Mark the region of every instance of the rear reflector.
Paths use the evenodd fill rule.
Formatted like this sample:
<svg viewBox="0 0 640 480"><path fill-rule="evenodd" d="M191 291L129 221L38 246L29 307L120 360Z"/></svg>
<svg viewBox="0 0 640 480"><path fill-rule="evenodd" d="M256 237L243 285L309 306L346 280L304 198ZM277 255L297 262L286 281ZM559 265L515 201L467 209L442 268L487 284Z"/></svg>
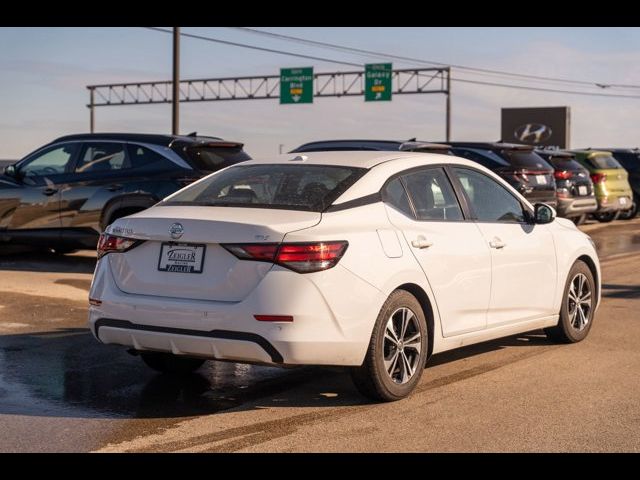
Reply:
<svg viewBox="0 0 640 480"><path fill-rule="evenodd" d="M329 242L266 244L223 244L222 246L239 259L248 260L272 262L300 273L310 273L329 269L336 265L347 249L348 241L330 241Z"/></svg>
<svg viewBox="0 0 640 480"><path fill-rule="evenodd" d="M254 317L257 321L268 322L293 322L293 316L281 315L254 315Z"/></svg>

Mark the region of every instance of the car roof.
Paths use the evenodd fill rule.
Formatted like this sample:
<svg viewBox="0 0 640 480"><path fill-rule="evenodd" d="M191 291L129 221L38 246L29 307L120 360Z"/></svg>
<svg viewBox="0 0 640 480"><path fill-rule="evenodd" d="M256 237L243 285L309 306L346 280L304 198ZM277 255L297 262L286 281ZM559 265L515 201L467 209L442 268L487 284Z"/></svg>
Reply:
<svg viewBox="0 0 640 480"><path fill-rule="evenodd" d="M545 158L552 158L556 159L560 158L567 159L574 159L575 155L573 152L560 150L546 149L535 149L535 153L544 157Z"/></svg>
<svg viewBox="0 0 640 480"><path fill-rule="evenodd" d="M422 157L425 165L432 163L443 163L449 161L452 157L448 155L422 152L368 151L324 151L320 152L311 152L291 153L280 155L262 157L243 162L242 165L257 164L292 164L315 165L344 166L364 168L369 169L379 164L396 160L408 158L417 158Z"/></svg>
<svg viewBox="0 0 640 480"><path fill-rule="evenodd" d="M326 140L309 142L301 145L292 150L290 153L298 153L310 148L323 147L327 146L334 147L338 147L342 146L347 147L355 147L359 146L372 148L385 146L394 147L399 150L400 145L404 143L403 141L391 140L369 139L340 139L338 140Z"/></svg>
<svg viewBox="0 0 640 480"><path fill-rule="evenodd" d="M640 148L637 147L633 148L600 148L590 147L583 150L587 151L596 150L601 151L605 151L615 153L632 153L636 154L640 153Z"/></svg>
<svg viewBox="0 0 640 480"><path fill-rule="evenodd" d="M489 149L512 150L533 150L535 146L531 145L499 142L464 142L456 141L454 142L441 142L448 144L453 148L457 147L480 148Z"/></svg>
<svg viewBox="0 0 640 480"><path fill-rule="evenodd" d="M608 150L604 150L586 149L578 150L580 149L574 149L569 151L572 152L576 154L580 154L590 156L598 156L609 155L612 153Z"/></svg>
<svg viewBox="0 0 640 480"><path fill-rule="evenodd" d="M64 141L101 140L131 141L168 146L175 141L180 141L188 143L217 142L224 142L222 138L210 136L184 135L153 134L141 133L120 133L115 132L111 133L90 133L66 135L55 139L52 143Z"/></svg>

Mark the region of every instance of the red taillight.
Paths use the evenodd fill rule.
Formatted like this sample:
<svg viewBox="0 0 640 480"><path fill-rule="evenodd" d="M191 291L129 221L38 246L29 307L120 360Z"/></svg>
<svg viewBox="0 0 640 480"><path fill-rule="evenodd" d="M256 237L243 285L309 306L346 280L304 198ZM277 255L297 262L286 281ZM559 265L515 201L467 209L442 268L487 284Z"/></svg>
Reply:
<svg viewBox="0 0 640 480"><path fill-rule="evenodd" d="M566 170L564 171L556 171L554 172L554 176L556 179L565 180L569 179L573 176L573 172L571 171Z"/></svg>
<svg viewBox="0 0 640 480"><path fill-rule="evenodd" d="M124 252L132 248L142 242L139 240L116 236L105 233L101 233L97 248L97 258L100 258L108 253L115 252Z"/></svg>
<svg viewBox="0 0 640 480"><path fill-rule="evenodd" d="M606 180L606 174L602 173L595 173L590 175L593 182L594 183L604 183Z"/></svg>
<svg viewBox="0 0 640 480"><path fill-rule="evenodd" d="M238 258L248 260L272 262L300 273L310 273L329 269L336 265L346 250L349 242L343 241L331 241L327 242L268 244L226 244L222 246Z"/></svg>

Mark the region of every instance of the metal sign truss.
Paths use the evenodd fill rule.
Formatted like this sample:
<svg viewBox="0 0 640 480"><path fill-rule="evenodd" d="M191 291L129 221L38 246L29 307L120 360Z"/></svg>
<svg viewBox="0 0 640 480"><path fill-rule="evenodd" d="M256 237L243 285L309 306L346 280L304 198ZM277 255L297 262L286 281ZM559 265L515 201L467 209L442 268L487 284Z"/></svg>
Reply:
<svg viewBox="0 0 640 480"><path fill-rule="evenodd" d="M279 99L280 75L221 78L189 79L180 81L180 102L196 102L238 100ZM89 85L90 101L87 106L90 110L90 131L94 132L95 122L95 108L105 106L155 104L172 102L172 81L161 81L139 82L113 84ZM449 114L450 110L450 69L446 67L433 68L395 69L392 76L393 95L412 94L445 94L447 99L447 140L450 132ZM364 95L364 69L363 71L314 73L314 97L343 97Z"/></svg>

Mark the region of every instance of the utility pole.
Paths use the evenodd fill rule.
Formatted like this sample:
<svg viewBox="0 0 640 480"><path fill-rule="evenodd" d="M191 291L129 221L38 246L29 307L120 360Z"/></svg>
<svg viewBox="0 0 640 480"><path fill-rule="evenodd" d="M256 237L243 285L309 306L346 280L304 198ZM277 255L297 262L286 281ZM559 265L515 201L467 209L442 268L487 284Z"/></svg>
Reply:
<svg viewBox="0 0 640 480"><path fill-rule="evenodd" d="M446 71L447 71L447 84L446 91L447 89L446 102L446 140L448 143L451 139L451 79L451 67L448 67Z"/></svg>
<svg viewBox="0 0 640 480"><path fill-rule="evenodd" d="M94 88L90 88L90 103L89 107L90 111L90 133L94 133L95 129L95 108L94 104L95 104Z"/></svg>
<svg viewBox="0 0 640 480"><path fill-rule="evenodd" d="M173 80L172 111L172 134L177 135L179 134L179 113L180 91L179 87L180 83L179 65L180 61L180 27L173 27Z"/></svg>

